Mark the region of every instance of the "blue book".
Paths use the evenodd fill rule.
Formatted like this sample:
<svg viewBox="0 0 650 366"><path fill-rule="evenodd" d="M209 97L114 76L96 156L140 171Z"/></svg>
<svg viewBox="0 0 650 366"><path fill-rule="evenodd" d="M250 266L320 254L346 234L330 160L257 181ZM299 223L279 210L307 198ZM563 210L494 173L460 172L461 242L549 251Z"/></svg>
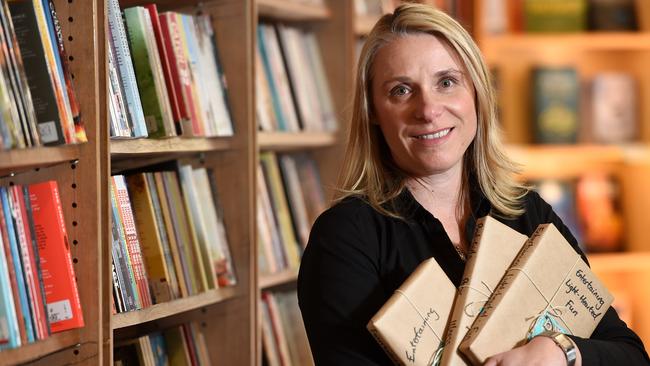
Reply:
<svg viewBox="0 0 650 366"><path fill-rule="evenodd" d="M160 332L153 332L148 337L151 345L154 361L155 366L164 366L169 364L165 340L163 334Z"/></svg>
<svg viewBox="0 0 650 366"><path fill-rule="evenodd" d="M279 93L273 76L273 72L271 68L266 46L264 38L265 38L263 28L266 25L259 25L257 29L257 37L260 54L265 72L265 77L267 78L271 95L273 107L275 112L279 130L284 131L288 131L286 120L282 110L281 104L279 98Z"/></svg>
<svg viewBox="0 0 650 366"><path fill-rule="evenodd" d="M12 216L9 204L9 198L7 190L5 187L0 187L0 199L2 202L2 206L7 224L6 226L13 260L17 286L20 299L20 305L23 310L22 314L27 340L30 343L35 341L35 332L32 319L31 310L27 295L27 290L23 280L24 276L22 266L21 257L19 253L13 223L8 222L10 221Z"/></svg>
<svg viewBox="0 0 650 366"><path fill-rule="evenodd" d="M108 0L108 12L109 43L116 60L117 68L127 104L127 109L132 125L134 137L148 137L144 115L136 81L134 69L128 44L125 28L119 6L118 0Z"/></svg>
<svg viewBox="0 0 650 366"><path fill-rule="evenodd" d="M20 334L14 301L9 272L6 259L3 240L2 236L0 236L0 350L4 349L15 348L21 345ZM0 225L4 225L1 221Z"/></svg>

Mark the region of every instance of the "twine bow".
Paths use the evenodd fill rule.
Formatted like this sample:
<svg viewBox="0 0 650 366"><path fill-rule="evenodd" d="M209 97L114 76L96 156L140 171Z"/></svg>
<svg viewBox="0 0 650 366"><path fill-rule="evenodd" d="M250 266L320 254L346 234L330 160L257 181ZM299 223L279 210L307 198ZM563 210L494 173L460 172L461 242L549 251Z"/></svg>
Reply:
<svg viewBox="0 0 650 366"><path fill-rule="evenodd" d="M566 334L573 334L573 332L562 317L562 310L566 309L566 306L551 306L552 303L559 291L562 285L558 286L550 300L546 298L540 288L529 274L522 267L513 267L509 270L521 272L525 276L546 302L546 306L539 312L535 315L525 318L526 321L534 320L529 327L526 337L529 340L543 331L546 325L550 324L553 330L559 331ZM566 281L580 260L578 255L574 263L564 276L562 283L566 282ZM536 330L538 323L542 326L543 330L539 331ZM548 324L547 322L540 323L540 320L548 320ZM561 326L556 320L559 320L562 324Z"/></svg>

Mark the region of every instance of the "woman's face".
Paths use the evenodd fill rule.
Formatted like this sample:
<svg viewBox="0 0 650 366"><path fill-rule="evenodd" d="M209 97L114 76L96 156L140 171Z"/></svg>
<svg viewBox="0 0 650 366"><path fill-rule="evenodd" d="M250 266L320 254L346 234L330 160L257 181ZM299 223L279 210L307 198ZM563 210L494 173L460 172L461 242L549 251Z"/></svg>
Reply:
<svg viewBox="0 0 650 366"><path fill-rule="evenodd" d="M452 48L434 36L426 34L414 34L396 38L380 49L376 56L371 70L372 76L371 92L374 109L374 123L378 123L396 164L412 176L422 177L462 170L463 155L475 136L477 127L477 117L475 107L473 86L461 62L455 54Z"/></svg>

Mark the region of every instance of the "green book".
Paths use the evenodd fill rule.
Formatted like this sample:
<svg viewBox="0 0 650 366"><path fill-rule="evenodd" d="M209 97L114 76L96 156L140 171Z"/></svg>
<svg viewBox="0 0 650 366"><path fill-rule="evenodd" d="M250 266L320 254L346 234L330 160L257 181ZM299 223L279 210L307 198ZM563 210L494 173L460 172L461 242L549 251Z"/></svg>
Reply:
<svg viewBox="0 0 650 366"><path fill-rule="evenodd" d="M173 124L167 91L162 74L162 70L159 66L160 58L155 45L155 39L149 30L151 22L147 11L141 7L132 7L124 10L124 16L134 69L149 137L159 137L172 136L176 134Z"/></svg>
<svg viewBox="0 0 650 366"><path fill-rule="evenodd" d="M525 30L528 32L577 32L587 30L587 0L524 0L524 7Z"/></svg>

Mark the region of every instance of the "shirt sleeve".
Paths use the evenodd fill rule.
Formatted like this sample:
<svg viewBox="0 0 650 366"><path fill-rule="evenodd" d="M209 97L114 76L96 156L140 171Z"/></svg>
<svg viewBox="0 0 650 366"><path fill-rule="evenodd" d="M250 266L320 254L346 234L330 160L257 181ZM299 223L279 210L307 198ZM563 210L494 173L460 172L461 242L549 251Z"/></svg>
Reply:
<svg viewBox="0 0 650 366"><path fill-rule="evenodd" d="M581 353L583 365L591 366L608 365L650 365L650 360L641 340L619 317L614 308L610 307L605 314L589 339L571 336ZM530 193L535 195L537 203L537 213L543 223L553 223L579 254L588 262L585 255L578 246L578 242L554 211L537 193Z"/></svg>
<svg viewBox="0 0 650 366"><path fill-rule="evenodd" d="M298 299L311 349L316 365L393 365L366 328L367 322L381 306L385 300L378 267L378 246L376 230L368 224L373 218L362 209L351 211L338 210L334 213L331 209L319 217L312 229L309 241L301 262L298 280Z"/></svg>

